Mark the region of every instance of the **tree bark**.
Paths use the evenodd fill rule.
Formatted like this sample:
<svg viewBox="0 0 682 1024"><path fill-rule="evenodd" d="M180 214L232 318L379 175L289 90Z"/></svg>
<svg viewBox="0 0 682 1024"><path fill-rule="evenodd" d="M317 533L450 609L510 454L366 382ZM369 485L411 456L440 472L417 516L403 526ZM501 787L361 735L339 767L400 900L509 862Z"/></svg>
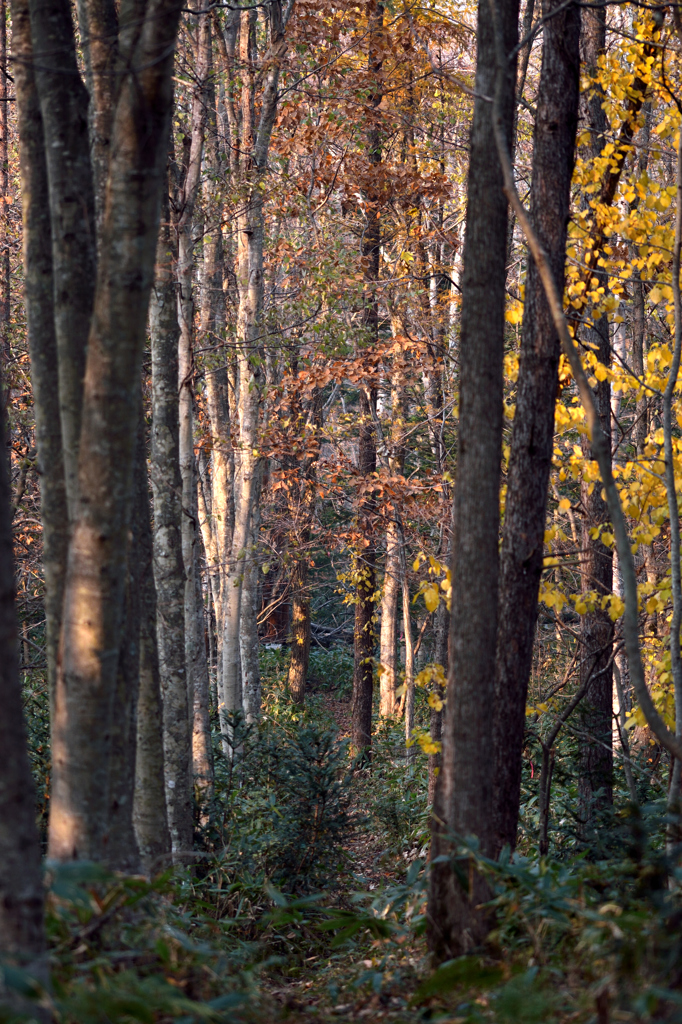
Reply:
<svg viewBox="0 0 682 1024"><path fill-rule="evenodd" d="M223 670L219 685L219 709L226 753L231 751L228 716L243 709L239 639L244 562L251 530L251 519L260 457L257 453L263 375L260 340L263 299L264 193L263 184L272 133L279 101L278 88L281 62L286 52L285 24L280 0L276 0L269 7L269 47L262 64L268 68L261 94L259 124L255 124L256 77L254 71L257 13L255 9L241 10L239 40L242 75L241 110L241 138L239 146L239 173L244 195L237 221L238 252L237 257L237 279L239 298L237 322L237 415L235 425L238 436L235 458L233 536L224 585Z"/></svg>
<svg viewBox="0 0 682 1024"><path fill-rule="evenodd" d="M111 731L110 812L106 853L106 862L111 869L133 874L140 871L140 855L133 822L133 807L135 788L137 732L137 709L139 692L140 648L140 562L139 523L136 516L137 506L138 476L146 471L140 394L138 417L138 435L136 439L134 473L134 501L129 532L126 565L123 622L117 675L114 692Z"/></svg>
<svg viewBox="0 0 682 1024"><path fill-rule="evenodd" d="M301 705L304 701L309 660L311 637L310 602L307 590L308 566L308 554L304 552L297 555L294 569L291 579L292 601L291 656L288 674L288 690L294 702Z"/></svg>
<svg viewBox="0 0 682 1024"><path fill-rule="evenodd" d="M445 832L461 837L477 835L483 853L491 851L492 771L492 721L498 593L499 490L502 431L505 280L506 276L507 208L501 166L490 155L496 151L491 105L485 98L493 94L496 74L495 42L488 0L481 0L478 13L476 96L470 146L467 216L462 287L459 442L452 549L452 580L451 652L443 742L443 766L440 774L433 829L432 854L437 857L453 849ZM488 930L488 914L479 908L489 894L483 878L471 868L469 892L464 892L450 863L442 862L432 869L429 905L429 943L439 960L456 956L483 940ZM505 52L512 52L517 42L518 2L503 0L499 6ZM516 60L507 61L502 128L508 139L512 131L515 98Z"/></svg>
<svg viewBox="0 0 682 1024"><path fill-rule="evenodd" d="M493 754L494 758L493 803L494 851L497 856L505 845L515 849L519 807L526 701L536 624L539 585L542 572L547 493L552 457L560 343L535 264L529 260L526 284L519 371L509 464L501 562L495 685ZM563 290L566 238L578 114L580 55L580 11L574 6L553 14L557 0L544 0L543 15L551 15L544 28L541 75L537 97L531 194L531 215L535 229L545 249L558 289Z"/></svg>
<svg viewBox="0 0 682 1024"><path fill-rule="evenodd" d="M57 348L55 332L50 211L45 146L40 108L34 74L28 0L15 0L12 4L12 42L19 139L23 224L24 288L34 407L38 474L40 483L45 597L47 679L51 705L54 698L68 536L68 520L58 390L54 387L58 376Z"/></svg>
<svg viewBox="0 0 682 1024"><path fill-rule="evenodd" d="M61 860L78 858L105 859L109 828L109 781L113 696L122 634L127 536L133 496L133 469L142 353L159 227L159 213L171 112L173 52L180 10L180 0L150 0L127 69L122 72L114 124L93 316L88 339L77 483L78 499L68 554L60 664L57 679L53 736L53 785L50 819L50 855ZM73 51L73 30L65 40Z"/></svg>
<svg viewBox="0 0 682 1024"><path fill-rule="evenodd" d="M240 651L243 709L246 722L251 725L260 719L261 699L261 686L259 656L260 647L258 629L259 589L259 572L258 549L260 526L260 497L262 485L263 467L262 462L257 471L250 529L250 540L244 560L244 573L240 614L240 635L239 639Z"/></svg>
<svg viewBox="0 0 682 1024"><path fill-rule="evenodd" d="M359 531L366 545L355 554L356 588L354 626L354 663L351 737L352 747L356 755L368 756L371 748L375 629L376 554L373 533L373 502L365 500L360 511ZM363 388L360 397L361 422L360 427L358 472L360 479L366 480L376 472L376 443L370 405L374 400L373 395L368 397Z"/></svg>
<svg viewBox="0 0 682 1024"><path fill-rule="evenodd" d="M207 89L210 47L210 19L208 11L199 15L196 51L197 83L192 100L190 151L181 189L176 202L178 213L175 225L178 247L177 280L178 321L180 326L178 360L179 420L179 459L182 484L182 544L185 575L185 642L189 708L196 713L192 728L193 762L196 789L203 801L212 787L212 756L208 709L208 672L204 639L203 602L196 574L200 536L197 497L196 463L194 451L194 305L193 282L194 260L194 212L201 181L202 156L207 114Z"/></svg>
<svg viewBox="0 0 682 1024"><path fill-rule="evenodd" d="M581 708L580 772L578 781L579 797L579 815L583 837L587 838L599 810L612 804L612 774L613 770L612 733L613 680L610 665L613 631L613 624L607 611L598 609L583 616L580 632L585 655L581 660L581 684L592 675L596 677ZM598 537L592 537L590 531L610 521L609 511L599 482L591 485L584 479L581 483L581 502L584 510L581 544L583 551L581 588L583 592L596 591L600 597L613 591L613 553ZM599 56L606 50L606 9L586 10L582 14L582 40L583 58L588 74L595 75ZM587 103L587 114L591 137L590 147L593 158L598 158L607 142L608 120L602 107L603 96L597 88ZM587 339L594 347L598 360L608 366L612 363L608 317L603 313L587 331ZM611 398L609 380L597 381L594 393L602 429L609 443L611 439ZM594 265L592 272L602 286L608 289L608 273ZM589 440L584 439L583 448L586 459L594 459Z"/></svg>
<svg viewBox="0 0 682 1024"><path fill-rule="evenodd" d="M154 577L151 513L147 472L146 443L143 435L138 448L135 481L135 521L137 529L140 621L139 662L139 691L137 713L137 732L133 818L136 836L144 869L149 876L166 866L172 852L166 805L163 744L163 709L161 695L156 629L157 615L157 599Z"/></svg>
<svg viewBox="0 0 682 1024"><path fill-rule="evenodd" d="M386 533L386 555L381 605L380 644L380 663L382 671L380 677L380 716L391 717L395 714L396 706L398 617L398 606L401 584L400 532L396 523L390 520Z"/></svg>
<svg viewBox="0 0 682 1024"><path fill-rule="evenodd" d="M154 519L154 575L157 594L157 637L163 705L164 753L168 821L174 853L190 848L192 837L191 737L185 653L185 579L181 536L182 488L179 465L178 343L179 333L172 264L173 252L168 221L165 217L158 241L156 275L150 303L150 326L152 361L152 391L153 413L151 452Z"/></svg>
<svg viewBox="0 0 682 1024"><path fill-rule="evenodd" d="M28 757L18 660L18 643L15 598L13 544L11 521L11 491L6 458L0 459L0 650L2 654L0 661L0 746L3 764L0 774L0 954L29 972L44 984L47 980L47 963L45 958L44 899L40 845L36 824L36 796ZM4 410L0 420L0 453L6 451ZM13 9L25 19L25 12L17 4Z"/></svg>
<svg viewBox="0 0 682 1024"><path fill-rule="evenodd" d="M96 269L96 243L93 182L88 139L88 95L79 74L70 5L67 0L29 0L33 54L33 68L41 109L48 175L54 286L54 318L58 357L58 386L66 488L70 520L75 518L78 487L78 463L86 353L95 295Z"/></svg>

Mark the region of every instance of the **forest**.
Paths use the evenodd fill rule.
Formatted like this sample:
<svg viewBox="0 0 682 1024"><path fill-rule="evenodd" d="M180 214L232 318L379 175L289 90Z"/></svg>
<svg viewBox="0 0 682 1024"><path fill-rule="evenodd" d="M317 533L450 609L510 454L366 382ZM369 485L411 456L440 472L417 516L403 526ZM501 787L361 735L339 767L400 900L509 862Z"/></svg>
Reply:
<svg viewBox="0 0 682 1024"><path fill-rule="evenodd" d="M393 1024L594 1024L682 1020L682 4L618 0L184 0L0 0L0 575L0 1024L166 1024L366 1021Z"/></svg>

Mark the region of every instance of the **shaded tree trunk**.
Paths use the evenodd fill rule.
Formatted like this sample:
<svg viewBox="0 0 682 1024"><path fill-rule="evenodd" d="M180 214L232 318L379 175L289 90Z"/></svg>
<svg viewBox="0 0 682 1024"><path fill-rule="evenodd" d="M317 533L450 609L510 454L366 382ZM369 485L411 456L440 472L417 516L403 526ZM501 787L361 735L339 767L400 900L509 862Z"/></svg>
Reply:
<svg viewBox="0 0 682 1024"><path fill-rule="evenodd" d="M95 295L96 273L96 243L94 193L88 134L88 94L78 72L71 8L67 0L29 0L35 78L41 109L48 175L54 285L54 319L58 356L58 384L65 478L70 519L75 517L78 488L78 462L86 352Z"/></svg>
<svg viewBox="0 0 682 1024"><path fill-rule="evenodd" d="M353 750L358 755L371 749L375 630L376 557L373 534L373 501L364 501L361 511L360 531L366 544L355 556L356 585L354 627L354 663L351 738ZM368 397L363 388L360 399L361 418L359 447L359 474L361 479L368 479L376 470L376 444L370 406L374 400L373 396Z"/></svg>
<svg viewBox="0 0 682 1024"><path fill-rule="evenodd" d="M497 855L505 845L515 849L519 807L527 690L531 670L540 579L542 571L547 496L552 457L560 343L535 263L530 259L527 273L516 406L511 442L500 571L499 614L495 679L493 816L494 850ZM533 166L530 207L533 224L547 255L558 289L563 290L566 237L578 115L580 11L571 6L549 18L544 29L541 73L536 105ZM557 5L555 0L544 0L543 14L549 15Z"/></svg>
<svg viewBox="0 0 682 1024"><path fill-rule="evenodd" d="M610 665L613 631L613 624L607 611L598 608L582 617L581 636L584 652L581 661L581 684L591 676L595 677L581 708L580 772L578 781L579 795L579 814L583 836L587 838L599 810L612 804L612 774L613 770L612 733L613 680ZM600 597L613 591L613 552L598 539L592 536L590 531L610 521L609 511L599 482L591 484L583 479L581 483L581 501L584 512L581 542L583 551L581 588L583 592L596 591ZM586 10L582 14L582 40L583 58L588 74L596 75L598 58L606 50L606 9ZM593 158L599 157L607 141L608 121L602 106L603 96L598 88L587 100L587 115L591 138L590 149ZM608 317L603 313L587 331L587 340L593 346L598 360L608 366L612 363ZM601 426L609 443L611 439L611 398L609 380L597 381L594 393ZM591 272L608 291L608 274L596 265ZM586 459L593 459L590 442L585 438L583 448Z"/></svg>
<svg viewBox="0 0 682 1024"><path fill-rule="evenodd" d="M481 0L478 15L476 91L470 146L467 216L462 287L459 442L452 549L452 593L451 648L442 759L432 837L432 857L443 855L452 849L445 830L456 836L477 836L484 854L491 851L492 771L492 720L498 592L499 499L503 394L504 313L508 216L501 167L491 156L495 149L491 104L482 98L493 94L496 68L495 45L488 0ZM469 892L463 891L449 862L433 865L429 903L429 945L439 959L453 958L484 939L488 929L488 914L479 908L489 893L483 878L471 868ZM499 4L505 51L511 53L517 42L518 2L505 0ZM507 62L502 128L509 139L512 130L515 96L516 60Z"/></svg>
<svg viewBox="0 0 682 1024"><path fill-rule="evenodd" d="M3 456L0 460L0 701L2 708L0 719L0 748L4 754L0 776L0 954L29 972L43 983L47 982L47 961L45 957L44 898L40 845L36 823L36 796L28 757L18 660L18 643L15 598L13 544L11 521L11 489L6 460ZM6 451L4 410L0 418L0 451ZM24 18L25 11L18 2L13 9Z"/></svg>
<svg viewBox="0 0 682 1024"><path fill-rule="evenodd" d="M163 745L163 715L156 630L157 601L153 570L153 547L145 439L142 431L138 446L135 473L135 521L138 534L138 558L140 624L139 661L139 691L137 713L137 732L133 818L138 845L145 871L151 875L165 867L170 857L171 844L166 805Z"/></svg>
<svg viewBox="0 0 682 1024"><path fill-rule="evenodd" d="M23 223L24 289L34 406L38 477L40 484L45 598L47 679L51 706L54 698L68 536L68 522L58 388L54 387L58 376L57 348L55 332L50 211L45 146L41 114L34 74L28 0L14 0L12 7L12 48L16 59L14 73L18 121Z"/></svg>
<svg viewBox="0 0 682 1024"><path fill-rule="evenodd" d="M178 339L179 333L172 264L173 252L167 215L162 225L157 248L156 278L150 302L150 324L152 367L152 398L153 414L151 452L154 519L154 574L157 596L157 639L163 706L164 752L168 821L174 852L189 849L192 838L191 732L185 654L185 616L184 599L185 579L181 536L182 488L179 465Z"/></svg>

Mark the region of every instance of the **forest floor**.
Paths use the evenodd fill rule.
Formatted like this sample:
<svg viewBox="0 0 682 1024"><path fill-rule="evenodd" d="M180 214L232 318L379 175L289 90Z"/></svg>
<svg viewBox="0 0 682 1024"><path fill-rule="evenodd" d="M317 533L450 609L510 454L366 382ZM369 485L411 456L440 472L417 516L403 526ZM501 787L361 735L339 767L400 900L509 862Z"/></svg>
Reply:
<svg viewBox="0 0 682 1024"><path fill-rule="evenodd" d="M200 1024L329 1024L355 1021L394 1024L593 1024L682 1022L682 860L665 860L665 808L642 786L642 807L629 806L624 788L616 794L617 807L600 832L598 855L576 846L569 827L575 774L569 746L555 778L553 856L537 857L536 779L526 779L520 832L522 856L512 864L486 862L471 844L459 851L466 864L487 873L495 903L495 922L488 946L433 970L424 935L429 834L426 757L420 750L408 761L401 725L379 727L374 736L371 768L351 764L347 747L351 711L348 656L341 651L306 697L306 707L292 706L285 691L283 662L269 654L264 673L265 712L259 733L239 741L242 762L223 760L216 742L216 797L211 828L197 834L197 859L185 870L169 871L153 880L108 874L95 866L71 865L54 871L47 911L56 1017L59 1024ZM418 694L417 721L427 723L429 708ZM318 814L327 822L327 832L316 831ZM330 671L340 664L346 676Z"/></svg>

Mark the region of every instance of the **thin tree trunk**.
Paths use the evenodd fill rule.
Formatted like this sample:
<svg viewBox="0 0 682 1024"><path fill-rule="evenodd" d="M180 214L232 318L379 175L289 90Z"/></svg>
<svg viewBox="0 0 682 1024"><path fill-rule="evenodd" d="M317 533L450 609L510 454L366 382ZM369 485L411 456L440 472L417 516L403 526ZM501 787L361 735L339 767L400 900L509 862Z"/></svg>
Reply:
<svg viewBox="0 0 682 1024"><path fill-rule="evenodd" d="M295 703L302 704L304 700L308 670L311 636L310 602L307 590L308 564L308 556L305 552L297 556L291 579L292 601L291 656L288 675L288 690Z"/></svg>
<svg viewBox="0 0 682 1024"><path fill-rule="evenodd" d="M396 709L398 611L398 602L401 589L400 577L401 569L400 544L400 531L395 521L390 521L386 533L386 555L381 605L380 646L380 716L385 717L393 717Z"/></svg>
<svg viewBox="0 0 682 1024"><path fill-rule="evenodd" d="M188 696L190 712L196 710L199 719L193 725L193 762L196 788L205 795L212 785L212 756L208 723L208 674L205 650L203 619L203 601L196 601L200 591L195 577L200 539L197 499L196 463L194 451L194 306L193 283L194 257L194 210L201 182L202 157L207 113L207 87L210 47L210 19L208 11L199 16L196 53L197 63L197 82L192 101L190 151L181 191L176 201L179 213L175 225L178 243L177 281L178 320L180 328L178 358L179 419L179 459L182 484L182 542L185 577L185 640Z"/></svg>
<svg viewBox="0 0 682 1024"><path fill-rule="evenodd" d="M411 742L414 729L415 705L414 666L414 647L411 628L409 590L407 578L405 554L403 550L401 572L401 581L403 624L405 639L405 731L407 761L414 760L414 748Z"/></svg>
<svg viewBox="0 0 682 1024"><path fill-rule="evenodd" d="M133 819L139 849L145 871L151 875L166 866L171 852L171 844L166 805L163 744L163 709L161 695L156 629L157 613L157 600L153 569L153 547L145 439L142 434L138 447L135 482L135 521L138 534L140 633L139 693L137 712L137 733Z"/></svg>
<svg viewBox="0 0 682 1024"><path fill-rule="evenodd" d="M195 542L193 553L193 571L192 576L195 588L194 603L194 629L195 633L192 699L192 758L195 789L197 801L206 805L213 797L214 772L213 753L210 717L210 699L209 670L206 647L206 629L200 560L199 544ZM198 514L195 496L195 510Z"/></svg>
<svg viewBox="0 0 682 1024"><path fill-rule="evenodd" d="M42 121L34 74L28 0L12 0L12 41L18 124L23 219L24 293L26 310L34 407L38 473L40 485L45 599L47 680L51 706L54 698L68 536L68 521L58 392L55 386L58 370L54 315L51 232L47 169Z"/></svg>
<svg viewBox="0 0 682 1024"><path fill-rule="evenodd" d="M44 984L47 980L47 962L45 957L44 898L40 845L36 823L36 796L27 751L27 741L18 664L18 644L15 599L13 544L11 521L11 486L8 475L7 461L3 456L0 460L0 652L0 707L0 748L2 752L2 770L0 774L0 954L29 972ZM0 419L0 453L6 450L4 411ZM13 11L26 15L17 4Z"/></svg>
<svg viewBox="0 0 682 1024"><path fill-rule="evenodd" d="M168 821L174 853L190 848L192 839L191 737L185 654L185 614L184 601L185 579L181 539L182 491L179 463L178 343L179 332L173 276L171 235L166 215L158 241L156 275L150 306L150 325L152 364L152 399L153 413L151 450L154 521L154 574L157 596L157 631L159 666L162 690L166 794Z"/></svg>
<svg viewBox="0 0 682 1024"><path fill-rule="evenodd" d="M376 556L373 535L373 522L374 502L364 500L360 515L360 530L366 545L355 556L355 571L357 579L355 591L354 642L354 663L351 740L355 754L368 756L371 748L375 631ZM366 480L376 471L376 444L371 406L375 403L372 394L368 397L363 389L360 396L361 420L359 446L359 474L361 479Z"/></svg>
<svg viewBox="0 0 682 1024"><path fill-rule="evenodd" d="M504 316L508 216L501 166L491 156L495 149L492 109L485 97L492 95L496 74L495 41L488 0L481 0L478 15L476 94L470 147L467 217L462 288L459 443L452 550L452 585L451 652L443 743L443 766L440 774L433 828L432 856L437 857L453 849L445 831L460 837L476 835L484 854L491 851L493 703L498 591L499 488L502 433ZM469 891L464 893L450 863L444 860L432 868L429 907L429 943L439 960L456 956L482 940L488 932L488 913L480 908L489 895L483 877L471 869ZM499 4L505 53L515 50L518 28L518 2L505 0ZM516 60L508 60L501 125L508 140L512 130L515 98Z"/></svg>
<svg viewBox="0 0 682 1024"><path fill-rule="evenodd" d="M359 529L363 539L363 546L355 555L356 586L354 632L354 668L352 710L352 747L357 755L371 749L375 631L376 550L374 534L375 503L371 498L363 501L358 517ZM374 115L367 133L368 164L378 174L382 159L382 145L377 112L383 96L383 32L384 4L373 0L368 6L368 70L372 86L369 102ZM367 295L364 318L369 344L377 345L378 339L378 320L377 287L380 271L381 231L377 198L373 193L366 208L366 221L362 244L362 254ZM367 480L376 472L376 442L374 421L376 417L376 392L362 389L360 396L360 419L358 467L360 479Z"/></svg>
<svg viewBox="0 0 682 1024"><path fill-rule="evenodd" d="M547 495L553 449L555 404L558 381L560 342L535 264L530 260L527 273L516 408L512 433L500 568L499 613L495 678L493 816L495 854L505 846L515 849L519 806L527 689L530 676L540 580L542 571ZM545 24L541 74L537 98L530 215L547 254L557 287L563 289L566 235L578 115L580 12L573 6L551 16ZM552 14L557 0L544 0L543 14Z"/></svg>
<svg viewBox="0 0 682 1024"><path fill-rule="evenodd" d="M250 541L244 561L244 574L242 598L240 612L240 649L243 707L246 723L251 724L259 721L261 704L261 686L259 656L260 647L258 631L259 585L259 572L258 547L260 528L260 496L262 484L263 464L258 467L252 513Z"/></svg>
<svg viewBox="0 0 682 1024"><path fill-rule="evenodd" d="M434 663L442 666L446 677L448 669L448 645L449 617L446 603L441 600L436 611ZM433 806L435 797L437 781L442 765L442 750L429 755L428 762L428 803ZM430 737L433 742L442 743L443 708L431 706L430 711ZM442 701L445 697L445 691L441 685L437 685L432 692L436 698Z"/></svg>
<svg viewBox="0 0 682 1024"><path fill-rule="evenodd" d="M264 190L262 186L279 99L278 88L281 61L286 51L285 25L280 0L275 0L268 10L270 47L263 64L269 68L262 88L259 124L255 126L255 98L256 80L254 70L257 13L255 9L241 10L239 43L242 72L240 161L239 170L244 196L237 222L238 247L237 272L239 303L237 322L237 411L238 443L234 480L234 523L231 547L224 585L223 670L219 685L219 709L226 753L230 751L230 727L228 716L243 709L240 675L240 654L239 639L244 561L249 541L259 459L257 454L262 382L260 334L263 300Z"/></svg>
<svg viewBox="0 0 682 1024"><path fill-rule="evenodd" d="M9 190L8 111L9 105L7 83L7 0L2 0L0 15L0 197L9 203L8 188ZM10 287L10 254L7 216L8 206L3 204L4 239L0 256L0 343L2 347L3 359L6 363L9 352L9 333L11 300Z"/></svg>
<svg viewBox="0 0 682 1024"><path fill-rule="evenodd" d="M580 740L579 813L583 837L587 839L594 825L596 812L612 804L612 774L613 770L612 741L613 688L612 671L600 671L610 663L613 633L613 624L607 611L598 609L583 616L581 627L582 642L587 656L581 660L581 681L596 673L597 678L581 708L581 727L584 738ZM584 511L581 545L583 550L581 587L584 592L595 591L600 596L611 593L613 586L613 554L592 531L610 521L608 506L602 495L602 488L583 480L581 484L581 500ZM582 38L583 58L588 74L596 75L598 58L605 52L606 26L605 9L586 10L582 14ZM600 90L596 89L587 101L587 114L591 137L590 149L593 158L599 157L607 141L608 123ZM587 331L587 339L594 348L597 359L608 367L611 362L611 352L608 317L603 313ZM602 429L611 444L611 405L609 379L597 382L595 396ZM602 286L608 289L608 273L596 265L592 270ZM586 459L594 458L589 440L585 439L583 446Z"/></svg>

